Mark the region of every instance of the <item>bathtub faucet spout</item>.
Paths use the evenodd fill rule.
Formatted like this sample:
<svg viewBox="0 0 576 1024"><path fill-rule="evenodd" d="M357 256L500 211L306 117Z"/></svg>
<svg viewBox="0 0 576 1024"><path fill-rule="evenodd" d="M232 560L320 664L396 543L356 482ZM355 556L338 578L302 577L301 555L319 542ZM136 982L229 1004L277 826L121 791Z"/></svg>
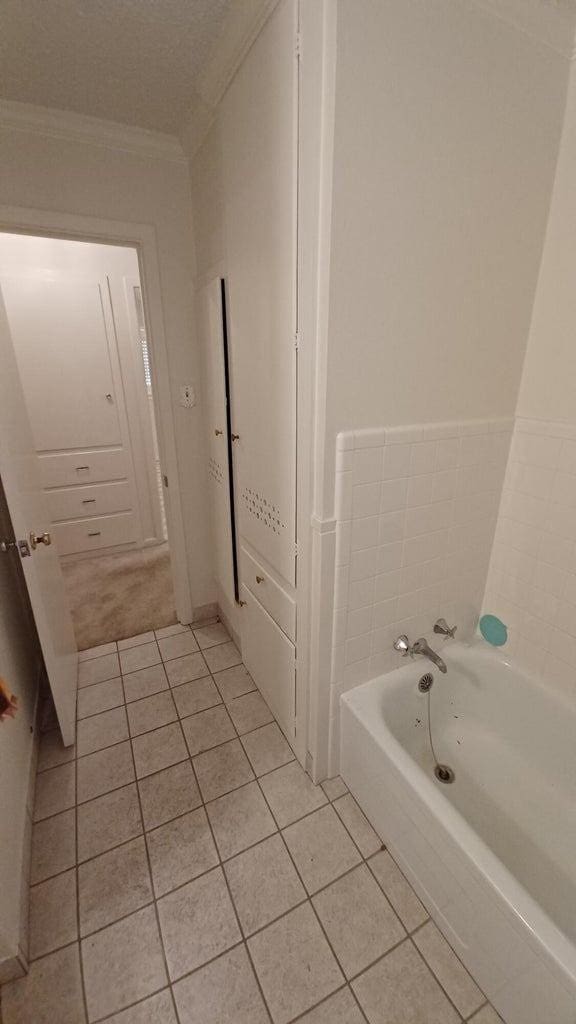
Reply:
<svg viewBox="0 0 576 1024"><path fill-rule="evenodd" d="M431 649L425 638L422 637L412 644L412 654L419 654L427 658L443 673L447 673L447 667L443 659Z"/></svg>

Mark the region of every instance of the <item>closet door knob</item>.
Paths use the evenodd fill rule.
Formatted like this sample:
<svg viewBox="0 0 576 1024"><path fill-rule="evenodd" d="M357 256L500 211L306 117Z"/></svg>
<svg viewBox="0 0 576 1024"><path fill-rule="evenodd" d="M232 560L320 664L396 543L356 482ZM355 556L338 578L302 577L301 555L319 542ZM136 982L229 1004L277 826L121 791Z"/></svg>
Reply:
<svg viewBox="0 0 576 1024"><path fill-rule="evenodd" d="M216 429L215 428L214 433L217 436L221 436L223 433L224 432L220 429Z"/></svg>
<svg viewBox="0 0 576 1024"><path fill-rule="evenodd" d="M236 441L240 439L240 435L232 433L231 436L232 441Z"/></svg>
<svg viewBox="0 0 576 1024"><path fill-rule="evenodd" d="M259 584L265 582L265 578L257 575L256 578L256 582Z"/></svg>
<svg viewBox="0 0 576 1024"><path fill-rule="evenodd" d="M34 551L40 543L46 546L51 545L51 536L49 532L45 532L37 536L34 532L30 532L29 537L30 546Z"/></svg>

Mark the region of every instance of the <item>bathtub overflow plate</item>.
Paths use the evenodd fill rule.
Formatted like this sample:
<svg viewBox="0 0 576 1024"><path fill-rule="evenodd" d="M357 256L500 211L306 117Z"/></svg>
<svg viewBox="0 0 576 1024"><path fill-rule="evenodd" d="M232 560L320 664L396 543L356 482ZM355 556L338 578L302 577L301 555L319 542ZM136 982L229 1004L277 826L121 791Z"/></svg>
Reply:
<svg viewBox="0 0 576 1024"><path fill-rule="evenodd" d="M427 693L431 688L433 684L434 679L432 673L425 673L420 679L418 684L418 688L420 692Z"/></svg>

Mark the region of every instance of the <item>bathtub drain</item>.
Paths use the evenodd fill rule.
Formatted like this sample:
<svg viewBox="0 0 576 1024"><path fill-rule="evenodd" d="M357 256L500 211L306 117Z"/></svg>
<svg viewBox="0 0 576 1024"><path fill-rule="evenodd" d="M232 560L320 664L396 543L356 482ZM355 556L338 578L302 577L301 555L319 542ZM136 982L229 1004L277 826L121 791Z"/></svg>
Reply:
<svg viewBox="0 0 576 1024"><path fill-rule="evenodd" d="M442 764L435 764L434 773L436 778L443 783L448 784L455 782L455 773L449 766Z"/></svg>

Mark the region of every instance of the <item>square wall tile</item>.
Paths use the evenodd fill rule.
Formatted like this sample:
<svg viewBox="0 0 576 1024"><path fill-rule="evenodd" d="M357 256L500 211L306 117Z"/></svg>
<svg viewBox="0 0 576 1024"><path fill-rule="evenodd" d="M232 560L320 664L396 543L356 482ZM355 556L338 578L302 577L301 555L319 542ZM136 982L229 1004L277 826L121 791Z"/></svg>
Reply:
<svg viewBox="0 0 576 1024"><path fill-rule="evenodd" d="M147 907L91 936L82 941L82 957L84 969L84 981L90 1023L117 1011L151 994L165 985L167 981L166 973L154 907Z"/></svg>
<svg viewBox="0 0 576 1024"><path fill-rule="evenodd" d="M309 904L304 904L250 938L248 944L252 959L275 1024L286 1024L340 987L344 980L342 974Z"/></svg>
<svg viewBox="0 0 576 1024"><path fill-rule="evenodd" d="M165 950L171 979L176 980L229 949L242 938L221 868L217 868L158 900L158 908Z"/></svg>

